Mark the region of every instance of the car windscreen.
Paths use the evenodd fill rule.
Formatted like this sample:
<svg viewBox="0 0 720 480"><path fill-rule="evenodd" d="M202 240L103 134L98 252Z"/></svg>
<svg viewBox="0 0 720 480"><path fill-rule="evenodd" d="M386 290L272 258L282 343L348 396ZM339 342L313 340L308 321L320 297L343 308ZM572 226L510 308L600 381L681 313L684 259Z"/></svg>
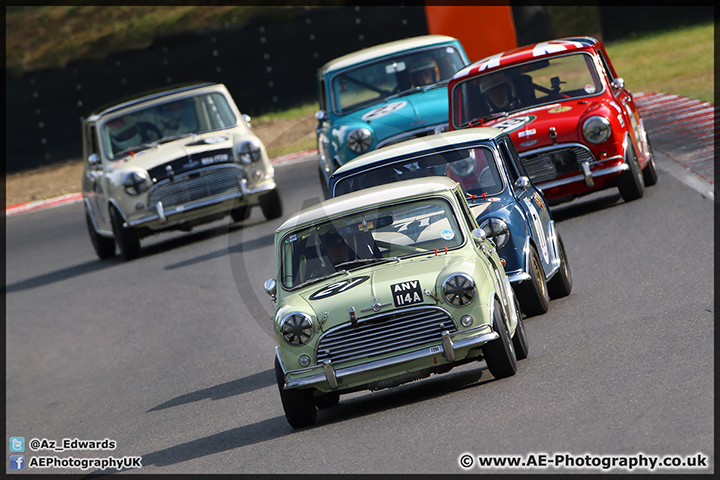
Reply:
<svg viewBox="0 0 720 480"><path fill-rule="evenodd" d="M433 197L415 201L381 206L344 216L320 221L310 226L285 234L280 243L281 272L282 286L287 289L292 289L306 283L313 283L349 271L395 261L408 257L453 249L463 245L464 238L451 204L443 198Z"/></svg>
<svg viewBox="0 0 720 480"><path fill-rule="evenodd" d="M131 151L147 148L150 143L167 141L185 136L233 127L237 124L237 119L225 96L220 93L210 93L171 101L136 110L109 120L102 127L103 144L107 156L110 160L119 158Z"/></svg>
<svg viewBox="0 0 720 480"><path fill-rule="evenodd" d="M451 76L466 64L459 51L452 46L445 46L406 53L363 65L333 76L331 84L332 106L336 114L341 115L375 104L391 96L397 96L447 81Z"/></svg>
<svg viewBox="0 0 720 480"><path fill-rule="evenodd" d="M577 53L527 63L498 71L476 76L455 85L452 92L451 113L453 125L458 129L480 121L531 107L570 99L597 95L603 91L603 85L598 75L591 55L584 53Z"/></svg>
<svg viewBox="0 0 720 480"><path fill-rule="evenodd" d="M371 187L407 179L434 176L446 176L458 182L466 193L474 195L497 194L503 190L503 183L492 150L487 147L473 147L453 150L411 158L405 160L389 161L383 164L349 172L337 178L331 188L331 196L338 196Z"/></svg>

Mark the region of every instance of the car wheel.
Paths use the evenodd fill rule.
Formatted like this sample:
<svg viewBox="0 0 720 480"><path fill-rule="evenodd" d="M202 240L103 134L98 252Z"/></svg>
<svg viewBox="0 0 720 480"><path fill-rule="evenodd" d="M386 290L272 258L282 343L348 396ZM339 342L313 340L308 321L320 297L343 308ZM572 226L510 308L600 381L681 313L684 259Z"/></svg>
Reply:
<svg viewBox="0 0 720 480"><path fill-rule="evenodd" d="M656 165L653 152L652 147L648 139L649 160L646 166L643 170L643 177L645 187L656 185L658 178L658 173L657 175Z"/></svg>
<svg viewBox="0 0 720 480"><path fill-rule="evenodd" d="M514 301L515 305L517 318L517 324L515 334L512 338L515 352L517 360L522 360L528 357L528 344L525 330L519 303L516 297Z"/></svg>
<svg viewBox="0 0 720 480"><path fill-rule="evenodd" d="M329 198L329 194L328 185L324 175L322 167L319 166L318 169L319 180L324 198L324 199L328 199Z"/></svg>
<svg viewBox="0 0 720 480"><path fill-rule="evenodd" d="M317 395L314 399L315 404L318 409L322 409L337 406L339 402L340 394L332 392L318 396Z"/></svg>
<svg viewBox="0 0 720 480"><path fill-rule="evenodd" d="M559 298L570 295L572 288L572 278L567 259L563 241L561 237L558 234L558 241L560 261L560 265L558 270L552 278L547 283L548 290L550 298Z"/></svg>
<svg viewBox="0 0 720 480"><path fill-rule="evenodd" d="M103 260L111 258L115 256L115 239L102 236L97 233L92 223L89 213L86 210L86 222L90 238L95 251L98 257Z"/></svg>
<svg viewBox="0 0 720 480"><path fill-rule="evenodd" d="M234 222L239 222L247 219L250 215L251 209L249 205L242 205L244 206L237 207L231 210L230 215Z"/></svg>
<svg viewBox="0 0 720 480"><path fill-rule="evenodd" d="M623 200L627 202L641 198L644 194L644 187L643 174L641 169L633 146L630 145L627 152L628 157L626 161L630 168L621 175L618 185L618 189Z"/></svg>
<svg viewBox="0 0 720 480"><path fill-rule="evenodd" d="M283 213L283 207L280 195L278 189L274 189L269 193L260 197L259 201L262 212L266 220L272 220L281 217Z"/></svg>
<svg viewBox="0 0 720 480"><path fill-rule="evenodd" d="M534 246L530 245L529 272L531 278L522 282L515 287L516 294L519 298L522 310L528 317L544 314L549 310L549 295L543 269L538 253Z"/></svg>
<svg viewBox="0 0 720 480"><path fill-rule="evenodd" d="M317 412L313 398L312 391L308 389L300 390L293 389L289 390L284 390L284 374L276 357L275 362L275 370L276 378L285 415L288 422L295 429L306 427L314 424L316 420Z"/></svg>
<svg viewBox="0 0 720 480"><path fill-rule="evenodd" d="M132 229L123 227L123 220L119 213L115 207L111 207L111 218L113 233L121 255L126 262L139 256L140 250L140 241L138 237Z"/></svg>
<svg viewBox="0 0 720 480"><path fill-rule="evenodd" d="M493 321L493 329L500 337L482 346L483 355L490 373L497 379L507 378L515 374L517 369L517 360L512 339L503 316L500 303L496 300L494 304Z"/></svg>

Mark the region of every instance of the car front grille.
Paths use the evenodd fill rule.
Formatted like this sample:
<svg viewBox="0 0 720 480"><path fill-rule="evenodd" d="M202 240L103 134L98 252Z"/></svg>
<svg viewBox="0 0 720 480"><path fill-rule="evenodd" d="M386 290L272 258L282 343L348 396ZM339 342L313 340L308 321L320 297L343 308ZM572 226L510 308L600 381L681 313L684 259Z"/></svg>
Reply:
<svg viewBox="0 0 720 480"><path fill-rule="evenodd" d="M593 154L587 147L577 144L572 145L560 145L553 148L531 151L520 154L521 159L530 179L535 183L553 180L569 173L575 173L581 170L581 164L586 161L592 163L595 161Z"/></svg>
<svg viewBox="0 0 720 480"><path fill-rule="evenodd" d="M450 315L442 308L425 306L393 311L359 320L357 328L348 323L331 329L321 336L316 349L316 359L319 364L329 359L335 364L341 362L372 357L441 341L441 333L446 330L451 333L457 332L456 327Z"/></svg>
<svg viewBox="0 0 720 480"><path fill-rule="evenodd" d="M148 197L148 206L153 209L160 200L165 208L180 205L212 196L238 190L240 180L245 176L242 166L225 164L198 169L175 177L174 181L164 180L153 187L150 191Z"/></svg>

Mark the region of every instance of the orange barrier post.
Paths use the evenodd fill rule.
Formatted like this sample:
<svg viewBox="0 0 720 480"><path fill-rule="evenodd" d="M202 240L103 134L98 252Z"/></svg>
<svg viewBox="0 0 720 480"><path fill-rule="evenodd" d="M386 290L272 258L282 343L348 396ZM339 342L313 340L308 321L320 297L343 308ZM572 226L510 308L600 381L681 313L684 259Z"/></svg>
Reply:
<svg viewBox="0 0 720 480"><path fill-rule="evenodd" d="M442 34L457 38L462 44L471 62L476 61L491 55L517 47L517 40L511 6L490 6L426 5L425 9L429 32L431 34Z"/></svg>

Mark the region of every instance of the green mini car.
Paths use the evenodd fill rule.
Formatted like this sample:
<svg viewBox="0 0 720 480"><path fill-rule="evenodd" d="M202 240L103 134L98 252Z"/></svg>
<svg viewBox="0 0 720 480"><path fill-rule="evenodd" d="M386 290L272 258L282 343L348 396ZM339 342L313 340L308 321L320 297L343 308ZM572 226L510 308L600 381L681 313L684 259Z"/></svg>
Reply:
<svg viewBox="0 0 720 480"><path fill-rule="evenodd" d="M277 341L275 364L276 377L286 418L293 429L315 424L317 409L337 405L340 394L366 390L379 390L445 372L458 365L484 359L491 374L497 379L515 375L518 359L527 358L528 346L518 304L495 248L472 215L460 185L449 178L429 177L373 187L326 201L302 211L285 222L275 233L276 278L265 281L265 289L275 303L274 326Z"/></svg>

